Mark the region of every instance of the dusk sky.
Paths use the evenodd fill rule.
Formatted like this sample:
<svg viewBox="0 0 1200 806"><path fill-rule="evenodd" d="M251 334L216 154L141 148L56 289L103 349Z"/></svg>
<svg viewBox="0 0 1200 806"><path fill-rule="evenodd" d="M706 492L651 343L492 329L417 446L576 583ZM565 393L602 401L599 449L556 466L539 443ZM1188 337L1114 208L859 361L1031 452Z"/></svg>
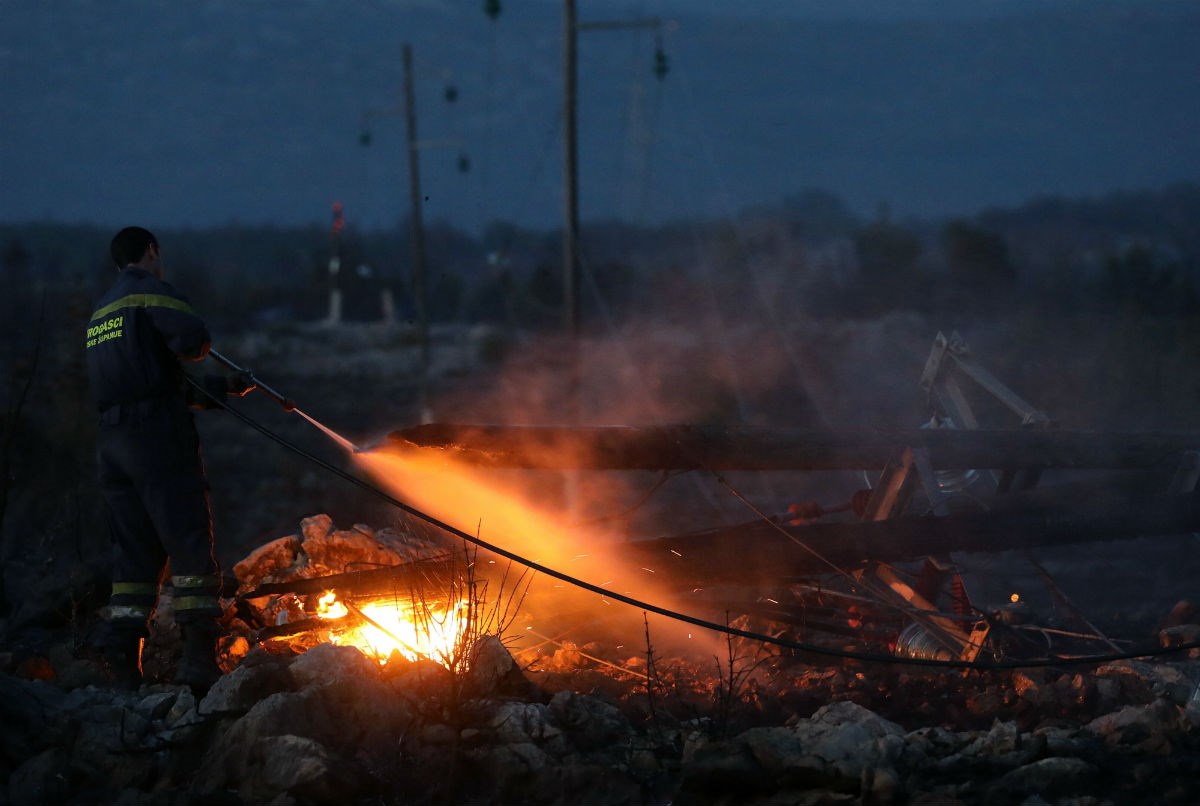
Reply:
<svg viewBox="0 0 1200 806"><path fill-rule="evenodd" d="M1193 2L849 0L835 4L805 0L578 0L579 22L661 18L662 25L579 33L580 212L584 220L616 218L652 225L691 216L723 218L815 188L834 193L863 216L885 209L898 216L966 215L1047 195L1086 197L1200 180L1200 7ZM350 224L372 228L394 226L408 214L408 177L403 134L401 44L413 46L425 219L477 231L496 219L541 229L560 226L562 201L561 4L552 0L509 0L492 20L477 0L290 0L202 0L185 4L140 0L0 0L0 185L0 220L199 226L227 223L292 225L327 221L332 201L343 201ZM659 44L670 68L660 81L652 71Z"/></svg>

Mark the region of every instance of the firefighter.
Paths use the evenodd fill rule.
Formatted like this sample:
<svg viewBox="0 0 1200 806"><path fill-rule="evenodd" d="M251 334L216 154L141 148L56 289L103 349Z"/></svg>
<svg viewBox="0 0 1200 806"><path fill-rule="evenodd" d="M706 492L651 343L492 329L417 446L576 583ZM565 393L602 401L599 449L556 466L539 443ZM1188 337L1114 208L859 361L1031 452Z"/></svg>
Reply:
<svg viewBox="0 0 1200 806"><path fill-rule="evenodd" d="M145 228L127 226L111 240L111 254L119 274L115 285L100 299L86 331L85 354L92 396L100 416L97 443L98 470L114 549L111 599L97 646L117 684L136 687L141 678L140 655L162 582L169 567L175 618L181 629L182 649L174 681L204 692L221 674L215 660L222 575L215 557L208 487L191 407L219 407L186 382L182 361L201 361L210 349L210 331L182 294L163 279L163 260L157 238ZM204 386L216 400L223 394L243 395L255 387L248 374L204 377Z"/></svg>

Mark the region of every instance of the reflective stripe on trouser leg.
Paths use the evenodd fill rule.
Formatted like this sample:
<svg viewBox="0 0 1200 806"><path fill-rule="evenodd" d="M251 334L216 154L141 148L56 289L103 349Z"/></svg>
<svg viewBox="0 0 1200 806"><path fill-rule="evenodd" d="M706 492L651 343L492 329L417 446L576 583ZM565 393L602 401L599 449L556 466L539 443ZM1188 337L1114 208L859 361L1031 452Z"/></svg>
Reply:
<svg viewBox="0 0 1200 806"><path fill-rule="evenodd" d="M175 575L170 578L173 591L173 605L176 619L181 622L202 619L210 619L222 614L219 598L221 579L218 575Z"/></svg>
<svg viewBox="0 0 1200 806"><path fill-rule="evenodd" d="M112 585L112 590L108 605L109 619L115 626L131 628L143 629L150 619L157 599L158 585L153 582L114 581Z"/></svg>

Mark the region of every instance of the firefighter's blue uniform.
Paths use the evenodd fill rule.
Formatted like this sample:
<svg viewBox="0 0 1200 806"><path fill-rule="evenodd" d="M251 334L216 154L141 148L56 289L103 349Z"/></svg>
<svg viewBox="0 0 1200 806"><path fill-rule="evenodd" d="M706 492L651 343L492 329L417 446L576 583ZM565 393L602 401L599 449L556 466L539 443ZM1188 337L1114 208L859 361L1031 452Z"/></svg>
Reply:
<svg viewBox="0 0 1200 806"><path fill-rule="evenodd" d="M180 359L199 360L209 351L210 335L204 322L174 287L139 267L124 268L112 289L100 299L86 333L86 361L92 393L100 418L97 459L115 549L110 617L114 626L145 635L156 600L161 577L169 557L175 614L178 623L210 623L219 614L220 572L213 553L213 530L206 478Z"/></svg>

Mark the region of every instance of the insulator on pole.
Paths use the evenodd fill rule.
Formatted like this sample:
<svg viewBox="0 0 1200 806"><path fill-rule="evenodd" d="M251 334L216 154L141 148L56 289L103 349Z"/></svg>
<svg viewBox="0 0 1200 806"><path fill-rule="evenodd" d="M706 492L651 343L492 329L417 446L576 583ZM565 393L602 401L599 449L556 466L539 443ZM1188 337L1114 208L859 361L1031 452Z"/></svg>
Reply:
<svg viewBox="0 0 1200 806"><path fill-rule="evenodd" d="M659 80L663 80L669 71L669 60L663 48L661 39L656 40L654 59L653 71L655 75Z"/></svg>
<svg viewBox="0 0 1200 806"><path fill-rule="evenodd" d="M485 0L484 4L484 11L491 19L495 20L502 10L500 0Z"/></svg>

